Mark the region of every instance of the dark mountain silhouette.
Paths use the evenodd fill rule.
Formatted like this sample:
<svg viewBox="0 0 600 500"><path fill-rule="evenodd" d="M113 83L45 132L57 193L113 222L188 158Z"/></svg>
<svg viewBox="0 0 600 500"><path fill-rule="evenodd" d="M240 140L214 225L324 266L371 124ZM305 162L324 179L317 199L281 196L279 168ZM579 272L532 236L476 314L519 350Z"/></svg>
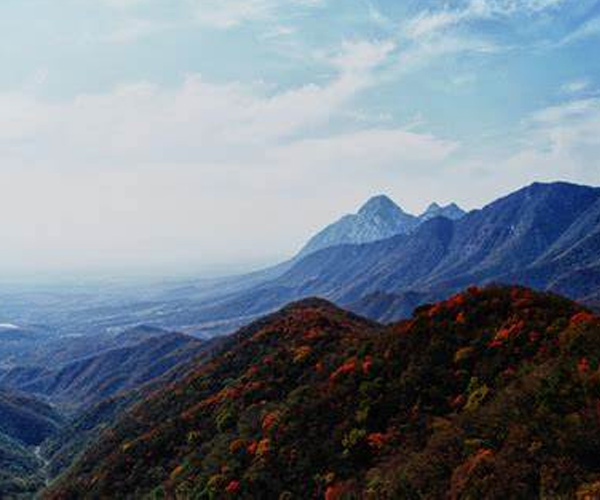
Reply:
<svg viewBox="0 0 600 500"><path fill-rule="evenodd" d="M226 349L186 377L149 397L121 416L44 495L47 499L93 497L324 498L573 498L599 494L600 469L596 454L600 441L599 399L600 319L569 300L516 287L472 288L444 302L420 307L411 319L385 327L343 311L323 300L311 299L292 305L244 329L230 339Z"/></svg>
<svg viewBox="0 0 600 500"><path fill-rule="evenodd" d="M56 431L63 422L62 417L49 405L35 398L4 388L0 388L0 433L28 445L37 445Z"/></svg>

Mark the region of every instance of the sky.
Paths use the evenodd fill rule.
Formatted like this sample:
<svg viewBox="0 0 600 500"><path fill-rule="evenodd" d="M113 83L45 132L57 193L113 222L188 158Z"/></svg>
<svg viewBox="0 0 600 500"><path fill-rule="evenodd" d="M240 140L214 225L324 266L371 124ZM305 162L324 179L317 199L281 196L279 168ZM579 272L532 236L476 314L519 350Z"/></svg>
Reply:
<svg viewBox="0 0 600 500"><path fill-rule="evenodd" d="M2 0L0 8L0 178L1 273L5 274L133 272L228 272L291 257L314 232L345 213L354 211L370 196L385 192L407 210L418 213L432 202L456 202L470 210L533 181L563 180L600 186L600 0Z"/></svg>

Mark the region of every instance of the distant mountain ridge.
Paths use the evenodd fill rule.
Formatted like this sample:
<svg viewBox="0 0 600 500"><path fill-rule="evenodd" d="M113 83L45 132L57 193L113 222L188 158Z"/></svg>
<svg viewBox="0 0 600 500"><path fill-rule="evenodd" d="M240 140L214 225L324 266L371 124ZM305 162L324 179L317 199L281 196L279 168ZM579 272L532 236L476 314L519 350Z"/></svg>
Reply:
<svg viewBox="0 0 600 500"><path fill-rule="evenodd" d="M346 215L337 221L331 224L311 238L299 253L296 259L303 257L322 249L343 244L363 244L385 239L401 234L408 234L422 223L432 218L441 216L456 220L464 216L465 212L454 203L443 207L433 202L424 213L418 216L407 213L386 195L379 195L371 198L360 208L356 214Z"/></svg>
<svg viewBox="0 0 600 500"><path fill-rule="evenodd" d="M430 218L408 233L364 244L344 244L321 249L298 260L282 275L241 292L191 305L188 314L197 318L198 322L257 317L293 301L309 296L320 296L362 314L372 314L373 319L393 320L408 316L414 307L425 302L442 299L462 288L474 284L502 283L523 285L564 294L573 299L592 303L600 298L600 188L559 182L555 183L535 183L497 200L456 220L445 217ZM378 296L384 299L380 305L374 301Z"/></svg>
<svg viewBox="0 0 600 500"><path fill-rule="evenodd" d="M173 368L200 355L204 349L205 343L197 339L183 334L145 327L141 327L123 332L119 336L124 346L103 351L99 354L77 359L56 367L18 367L0 374L0 386L10 387L26 393L46 398L65 409L76 409L93 404L103 399L111 397L122 391L135 389L160 377Z"/></svg>

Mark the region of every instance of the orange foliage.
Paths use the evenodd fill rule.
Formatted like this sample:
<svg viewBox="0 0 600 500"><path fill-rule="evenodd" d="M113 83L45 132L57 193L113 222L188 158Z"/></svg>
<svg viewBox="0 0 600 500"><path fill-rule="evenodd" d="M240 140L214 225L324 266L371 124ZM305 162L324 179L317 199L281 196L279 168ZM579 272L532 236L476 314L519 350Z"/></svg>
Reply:
<svg viewBox="0 0 600 500"><path fill-rule="evenodd" d="M466 317L464 312L462 311L457 315L456 319L456 323L463 325L466 323Z"/></svg>
<svg viewBox="0 0 600 500"><path fill-rule="evenodd" d="M487 461L493 456L493 452L488 449L480 449L463 464L455 470L451 478L450 497L452 500L456 500L461 497L461 494L468 483L471 476L475 470Z"/></svg>
<svg viewBox="0 0 600 500"><path fill-rule="evenodd" d="M354 373L357 368L357 363L356 359L352 358L353 359L348 360L335 371L330 375L330 380L335 380L340 376L344 374Z"/></svg>
<svg viewBox="0 0 600 500"><path fill-rule="evenodd" d="M465 296L461 294L459 294L450 298L446 303L448 308L457 308L462 306L465 304L466 300Z"/></svg>
<svg viewBox="0 0 600 500"><path fill-rule="evenodd" d="M595 319L594 315L586 311L582 311L572 316L570 320L570 326L574 327L575 326L586 324L591 322Z"/></svg>
<svg viewBox="0 0 600 500"><path fill-rule="evenodd" d="M265 455L269 452L270 448L270 440L266 438L260 441L257 445L256 451L256 455L260 457Z"/></svg>
<svg viewBox="0 0 600 500"><path fill-rule="evenodd" d="M300 347L294 350L294 357L293 359L294 363L299 363L305 360L311 354L312 350L310 346L300 346Z"/></svg>
<svg viewBox="0 0 600 500"><path fill-rule="evenodd" d="M277 412L273 412L268 414L263 418L262 424L262 428L263 432L267 432L273 428L277 423L279 419L279 413Z"/></svg>
<svg viewBox="0 0 600 500"><path fill-rule="evenodd" d="M323 331L316 328L312 328L307 331L303 334L303 339L309 341L316 340L323 337L324 336L324 332Z"/></svg>
<svg viewBox="0 0 600 500"><path fill-rule="evenodd" d="M437 303L429 309L427 314L429 318L432 318L436 316L444 310L444 304L442 303Z"/></svg>
<svg viewBox="0 0 600 500"><path fill-rule="evenodd" d="M239 452L240 451L244 448L246 443L243 439L239 439L232 441L229 447L230 452L234 454Z"/></svg>

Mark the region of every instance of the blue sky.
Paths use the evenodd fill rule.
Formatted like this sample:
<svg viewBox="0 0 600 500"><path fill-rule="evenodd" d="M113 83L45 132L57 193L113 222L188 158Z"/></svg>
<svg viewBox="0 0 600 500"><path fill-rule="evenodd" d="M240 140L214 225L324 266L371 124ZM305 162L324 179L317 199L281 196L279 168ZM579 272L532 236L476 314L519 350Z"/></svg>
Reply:
<svg viewBox="0 0 600 500"><path fill-rule="evenodd" d="M380 191L389 194L408 210L419 211L431 201L455 201L470 209L535 180L563 180L600 185L600 0L30 0L4 0L0 8L0 65L0 181L5 191L0 200L0 221L5 235L0 257L5 271L136 268L169 270L179 266L195 270L214 265L266 262L292 254L313 231Z"/></svg>

